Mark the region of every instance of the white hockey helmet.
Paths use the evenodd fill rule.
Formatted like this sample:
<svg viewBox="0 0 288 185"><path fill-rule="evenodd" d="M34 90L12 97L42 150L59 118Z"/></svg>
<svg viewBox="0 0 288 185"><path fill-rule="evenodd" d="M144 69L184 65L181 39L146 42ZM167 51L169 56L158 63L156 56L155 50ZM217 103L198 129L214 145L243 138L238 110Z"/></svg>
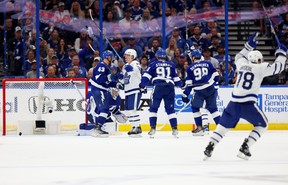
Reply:
<svg viewBox="0 0 288 185"><path fill-rule="evenodd" d="M137 53L135 49L127 49L124 54L125 55L129 55L134 57L135 60L137 57Z"/></svg>
<svg viewBox="0 0 288 185"><path fill-rule="evenodd" d="M254 51L250 51L248 54L248 61L252 63L257 64L260 59L261 63L263 62L263 56L261 52L257 50L252 50Z"/></svg>

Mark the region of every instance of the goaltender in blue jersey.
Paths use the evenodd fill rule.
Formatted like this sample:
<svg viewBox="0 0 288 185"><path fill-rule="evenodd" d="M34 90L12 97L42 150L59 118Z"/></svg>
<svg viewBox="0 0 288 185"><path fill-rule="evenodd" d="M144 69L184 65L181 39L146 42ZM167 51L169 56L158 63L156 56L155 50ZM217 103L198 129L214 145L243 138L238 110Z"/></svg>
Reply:
<svg viewBox="0 0 288 185"><path fill-rule="evenodd" d="M150 118L149 118L151 129L149 133L148 133L152 139L156 133L157 115L158 109L162 100L164 100L165 111L168 115L170 124L172 128L172 135L177 137L178 133L177 125L177 121L174 108L175 91L174 86L182 87L182 82L179 77L176 71L175 65L171 62L166 60L166 51L161 48L157 50L156 55L157 60L150 65L147 70L142 77L140 85L140 90L145 93L145 87L151 82L154 87L153 91L151 95L150 110L149 108L150 114Z"/></svg>
<svg viewBox="0 0 288 185"><path fill-rule="evenodd" d="M205 101L205 107L211 114L215 123L218 124L220 118L220 114L218 111L216 100L218 95L218 86L219 74L210 61L202 60L201 57L201 52L198 50L194 50L190 53L193 63L186 69L187 75L186 80L185 89L182 95L182 101L189 104L189 100L188 96L194 88L194 93L191 102L191 106L195 122L197 127L192 131L193 135L203 135L204 131L202 124L202 116L200 110L203 106Z"/></svg>
<svg viewBox="0 0 288 185"><path fill-rule="evenodd" d="M250 148L261 136L266 129L268 121L264 113L256 104L259 90L264 77L277 74L283 71L287 57L287 48L283 45L279 45L275 52L276 59L274 63L270 64L266 62L263 62L263 57L260 51L254 50L256 46L258 33L256 33L249 37L249 41L245 43L245 47L235 56L235 61L237 72L237 79L233 89L231 101L228 104L223 113L219 123L212 135L209 143L204 152L205 156L204 160L207 159L211 156L215 146L221 141L230 128L235 128L241 117L251 123L254 127L242 144L239 150L237 157L247 160L251 157Z"/></svg>

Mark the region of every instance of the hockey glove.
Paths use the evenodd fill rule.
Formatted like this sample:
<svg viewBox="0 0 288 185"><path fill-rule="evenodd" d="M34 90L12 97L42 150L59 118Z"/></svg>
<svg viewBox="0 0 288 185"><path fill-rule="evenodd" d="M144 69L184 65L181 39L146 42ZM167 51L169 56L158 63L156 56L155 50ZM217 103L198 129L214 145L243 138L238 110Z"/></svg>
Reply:
<svg viewBox="0 0 288 185"><path fill-rule="evenodd" d="M142 86L143 85L139 84L140 92L144 94L148 93L147 92L147 88Z"/></svg>
<svg viewBox="0 0 288 185"><path fill-rule="evenodd" d="M124 66L124 69L128 72L129 72L133 71L133 67L130 65L128 64Z"/></svg>
<svg viewBox="0 0 288 185"><path fill-rule="evenodd" d="M118 80L118 75L116 74L110 74L107 76L109 81L112 82L117 82Z"/></svg>
<svg viewBox="0 0 288 185"><path fill-rule="evenodd" d="M285 57L287 57L287 47L283 44L282 44L278 46L275 52L275 56L277 57L281 55Z"/></svg>
<svg viewBox="0 0 288 185"><path fill-rule="evenodd" d="M124 90L124 84L123 84L119 82L116 84L116 88L122 90Z"/></svg>
<svg viewBox="0 0 288 185"><path fill-rule="evenodd" d="M189 101L189 99L187 95L183 93L182 96L182 100L184 103L188 103Z"/></svg>
<svg viewBox="0 0 288 185"><path fill-rule="evenodd" d="M245 44L245 48L249 51L251 51L256 48L256 46L258 42L259 41L256 41L257 36L258 38L259 32L257 32L255 33L249 37L247 42Z"/></svg>

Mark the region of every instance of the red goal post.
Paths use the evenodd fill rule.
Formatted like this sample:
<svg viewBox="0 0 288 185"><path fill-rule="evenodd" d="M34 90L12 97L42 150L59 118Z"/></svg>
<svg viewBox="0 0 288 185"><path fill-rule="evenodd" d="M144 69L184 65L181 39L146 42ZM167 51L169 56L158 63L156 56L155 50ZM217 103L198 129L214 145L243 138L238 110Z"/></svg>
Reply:
<svg viewBox="0 0 288 185"><path fill-rule="evenodd" d="M53 121L57 120L61 125L61 131L70 130L76 130L79 124L87 121L86 114L85 100L81 97L86 97L88 90L88 81L84 78L37 78L33 79L17 78L9 79L4 79L2 83L2 117L3 121L2 128L2 134L5 135L11 130L11 133L16 132L20 122L30 120L34 121L39 120ZM70 83L73 79L74 84Z"/></svg>

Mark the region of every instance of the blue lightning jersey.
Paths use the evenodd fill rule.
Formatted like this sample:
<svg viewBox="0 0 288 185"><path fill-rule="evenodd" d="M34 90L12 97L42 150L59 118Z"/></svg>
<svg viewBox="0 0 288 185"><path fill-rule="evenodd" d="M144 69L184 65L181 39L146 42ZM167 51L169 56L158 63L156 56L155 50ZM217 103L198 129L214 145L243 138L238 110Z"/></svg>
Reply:
<svg viewBox="0 0 288 185"><path fill-rule="evenodd" d="M167 61L158 61L158 60L154 62L147 68L147 70L142 77L141 81L141 85L143 86L147 86L151 79L152 85L161 85L170 84L174 86L175 85L180 87L182 84L182 82L177 74L175 65L171 62Z"/></svg>
<svg viewBox="0 0 288 185"><path fill-rule="evenodd" d="M109 76L111 76L111 71L109 70L109 66L103 62L99 62L95 68L93 70L93 75L91 79L89 81L91 84L91 90L95 89L95 88L99 90L105 90L107 91L109 87L115 87L115 82L111 82L109 79Z"/></svg>
<svg viewBox="0 0 288 185"><path fill-rule="evenodd" d="M211 62L203 60L204 61L195 62L190 65L187 69L186 71L187 73L186 81L186 85L191 87L191 91L193 86L194 90L201 90L211 86L215 84L215 83L218 84L219 76L218 72L216 70L213 66ZM188 94L191 92L187 92Z"/></svg>

